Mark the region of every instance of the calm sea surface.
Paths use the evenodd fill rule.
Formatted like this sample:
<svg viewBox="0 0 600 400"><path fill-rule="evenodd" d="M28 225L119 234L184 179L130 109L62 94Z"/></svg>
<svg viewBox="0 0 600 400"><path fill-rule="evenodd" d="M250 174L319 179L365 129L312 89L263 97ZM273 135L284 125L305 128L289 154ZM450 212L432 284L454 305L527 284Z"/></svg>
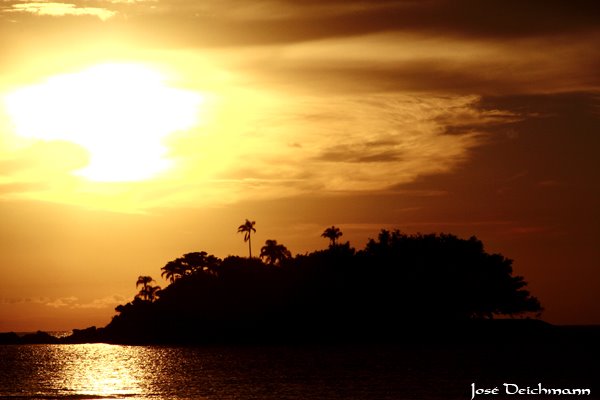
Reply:
<svg viewBox="0 0 600 400"><path fill-rule="evenodd" d="M470 399L472 381L482 386L513 382L524 386L535 386L539 382L552 387L590 387L598 377L598 369L591 370L586 366L579 371L574 363L586 356L565 351L558 359L545 349L538 349L532 353L502 349L470 348L441 349L379 346L237 347L128 346L100 344L79 345L18 345L0 346L0 399L278 399L391 399L398 400L421 399ZM481 396L476 398L494 400L506 397ZM593 391L586 399L597 398Z"/></svg>

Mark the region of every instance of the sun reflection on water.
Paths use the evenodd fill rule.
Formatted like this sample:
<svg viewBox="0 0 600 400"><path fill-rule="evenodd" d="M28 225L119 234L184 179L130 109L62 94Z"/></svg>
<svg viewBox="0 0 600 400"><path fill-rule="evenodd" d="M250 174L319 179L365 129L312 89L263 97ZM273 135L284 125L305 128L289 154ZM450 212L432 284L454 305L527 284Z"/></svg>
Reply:
<svg viewBox="0 0 600 400"><path fill-rule="evenodd" d="M82 358L76 367L72 364L68 364L65 370L65 382L64 386L79 395L95 395L100 396L123 395L135 394L139 384L139 377L136 377L135 370L135 366L131 362L131 358L120 349L119 352L111 351L111 345L94 344L78 349L84 353Z"/></svg>
<svg viewBox="0 0 600 400"><path fill-rule="evenodd" d="M116 346L105 344L87 344L85 345L69 345L50 347L50 353L44 363L46 368L52 370L53 378L48 383L57 396L92 398L114 398L135 396L145 392L148 386L147 371L141 364L148 361L143 359L144 348L125 346Z"/></svg>
<svg viewBox="0 0 600 400"><path fill-rule="evenodd" d="M77 345L0 345L0 399L38 400L43 399L66 400L117 399L156 400L238 400L242 399L287 400L321 399L326 400L369 399L393 400L415 398L415 393L423 393L422 399L440 399L440 392L463 393L462 374L449 373L451 364L462 354L452 353L441 357L431 351L415 350L385 346L296 347L266 346L251 347L131 346L97 344ZM428 385L432 376L441 378L440 387ZM476 354L468 353L466 359L477 359ZM478 367L483 360L478 360L471 366Z"/></svg>

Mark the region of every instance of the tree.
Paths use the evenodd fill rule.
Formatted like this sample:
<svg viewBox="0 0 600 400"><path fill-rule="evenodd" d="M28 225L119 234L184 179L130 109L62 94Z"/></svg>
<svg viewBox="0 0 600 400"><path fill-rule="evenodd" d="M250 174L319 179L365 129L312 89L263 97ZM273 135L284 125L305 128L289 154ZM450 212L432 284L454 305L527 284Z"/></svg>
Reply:
<svg viewBox="0 0 600 400"><path fill-rule="evenodd" d="M265 245L261 249L260 258L264 259L267 264L274 265L280 265L282 261L291 257L291 253L283 244L278 244L276 240L266 240Z"/></svg>
<svg viewBox="0 0 600 400"><path fill-rule="evenodd" d="M429 315L435 313L440 318L492 318L496 315L516 316L539 313L543 310L538 299L530 295L523 277L513 275L512 260L500 254L489 254L485 250L482 242L475 237L463 239L451 234L424 234L406 235L397 230L393 231L382 230L377 240L370 239L361 255L377 270L377 296L381 297L381 304L410 304L410 310L404 310L415 315Z"/></svg>
<svg viewBox="0 0 600 400"><path fill-rule="evenodd" d="M137 281L136 284L136 288L141 285L141 286L145 287L149 285L152 281L154 281L152 277L150 276L139 276Z"/></svg>
<svg viewBox="0 0 600 400"><path fill-rule="evenodd" d="M327 238L331 240L330 246L332 247L336 246L336 240L343 235L343 234L340 229L334 226L330 226L332 227L325 229L321 236L325 238Z"/></svg>
<svg viewBox="0 0 600 400"><path fill-rule="evenodd" d="M155 301L158 297L161 290L161 286L147 286L143 288L142 288L138 294L134 297L151 302Z"/></svg>
<svg viewBox="0 0 600 400"><path fill-rule="evenodd" d="M135 297L144 300L152 302L157 298L161 288L160 286L153 286L149 284L155 280L149 276L139 276L136 284L136 288L141 285L142 287L139 292Z"/></svg>
<svg viewBox="0 0 600 400"><path fill-rule="evenodd" d="M249 246L249 258L252 258L251 247L251 233L257 231L254 227L255 223L255 221L250 221L246 219L244 224L240 225L237 232L240 233L244 233L244 242L248 242Z"/></svg>
<svg viewBox="0 0 600 400"><path fill-rule="evenodd" d="M167 263L162 269L161 276L167 279L172 283L176 280L184 276L194 274L198 272L205 272L214 274L216 269L220 264L221 260L213 255L209 255L204 251L199 252L194 252L185 254L181 257Z"/></svg>
<svg viewBox="0 0 600 400"><path fill-rule="evenodd" d="M136 286L142 289L132 302L116 308L118 314L105 331L112 341L175 341L257 339L262 340L279 339L281 333L293 339L325 334L328 338L345 337L383 339L402 338L402 332L413 330L418 334L431 327L458 322L462 325L463 321L492 318L498 316L528 316L543 311L539 300L530 294L523 277L513 274L512 261L500 254L487 254L481 241L474 237L464 239L448 234L404 234L397 230L392 231L382 230L377 239L370 239L365 248L357 251L348 244L336 241L342 232L333 225L322 234L332 241L332 247L292 257L286 247L274 240L267 240L260 250L260 258L229 256L222 260L202 252L188 253L166 265L162 270L180 278L160 292L150 276L139 276ZM253 222L249 223L243 232L252 234Z"/></svg>
<svg viewBox="0 0 600 400"><path fill-rule="evenodd" d="M209 255L205 250L200 252L195 252L184 254L183 258L178 258L176 261L180 262L183 266L184 274L185 275L193 274L199 272L205 272L214 273L216 268L220 265L221 260L213 255Z"/></svg>
<svg viewBox="0 0 600 400"><path fill-rule="evenodd" d="M183 271L181 263L176 258L176 260L168 262L165 266L161 268L163 272L162 272L160 276L168 280L172 283L183 275Z"/></svg>

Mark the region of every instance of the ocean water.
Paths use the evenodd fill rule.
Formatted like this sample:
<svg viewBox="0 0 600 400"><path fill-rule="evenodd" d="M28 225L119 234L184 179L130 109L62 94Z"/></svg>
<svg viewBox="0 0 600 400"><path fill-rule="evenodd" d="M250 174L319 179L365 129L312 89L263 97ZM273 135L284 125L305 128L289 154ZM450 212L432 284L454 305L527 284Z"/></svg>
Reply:
<svg viewBox="0 0 600 400"><path fill-rule="evenodd" d="M397 346L315 346L213 347L131 346L100 344L77 345L14 345L0 346L0 399L261 399L268 400L303 399L363 399L368 400L471 399L471 382L481 387L513 382L522 386L535 386L540 382L549 387L591 387L597 379L599 370L572 365L586 355L563 350L560 357L547 353L553 349L539 349L532 352L502 348L453 348ZM481 399L502 399L506 397L476 396ZM592 395L584 398L598 398L593 388ZM516 399L524 396L509 396Z"/></svg>

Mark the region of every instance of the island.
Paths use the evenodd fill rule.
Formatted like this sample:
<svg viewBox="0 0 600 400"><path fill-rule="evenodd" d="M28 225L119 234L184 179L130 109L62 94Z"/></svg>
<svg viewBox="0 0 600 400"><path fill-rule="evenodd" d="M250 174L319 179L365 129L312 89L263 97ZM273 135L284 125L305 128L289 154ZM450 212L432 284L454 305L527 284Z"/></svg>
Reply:
<svg viewBox="0 0 600 400"><path fill-rule="evenodd" d="M162 276L170 282L164 289L156 286L151 276L140 276L136 282L139 292L132 301L116 307L116 314L108 325L98 328L75 329L69 337L57 338L43 332L19 336L13 333L0 334L0 343L82 343L99 342L123 344L307 343L319 343L419 341L474 341L500 337L537 338L551 336L557 329L539 319L543 310L539 300L530 294L523 276L513 275L512 260L500 254L489 254L481 241L474 237L463 239L451 234L405 234L398 230L381 230L377 238L369 240L364 249L356 250L348 242L340 243L341 231L333 225L321 234L330 241L327 249L292 256L286 247L275 240L267 240L258 257L252 257L251 239L255 223L247 220L238 230L249 244L249 257L231 256L222 259L204 251L190 252L167 263L161 268Z"/></svg>

